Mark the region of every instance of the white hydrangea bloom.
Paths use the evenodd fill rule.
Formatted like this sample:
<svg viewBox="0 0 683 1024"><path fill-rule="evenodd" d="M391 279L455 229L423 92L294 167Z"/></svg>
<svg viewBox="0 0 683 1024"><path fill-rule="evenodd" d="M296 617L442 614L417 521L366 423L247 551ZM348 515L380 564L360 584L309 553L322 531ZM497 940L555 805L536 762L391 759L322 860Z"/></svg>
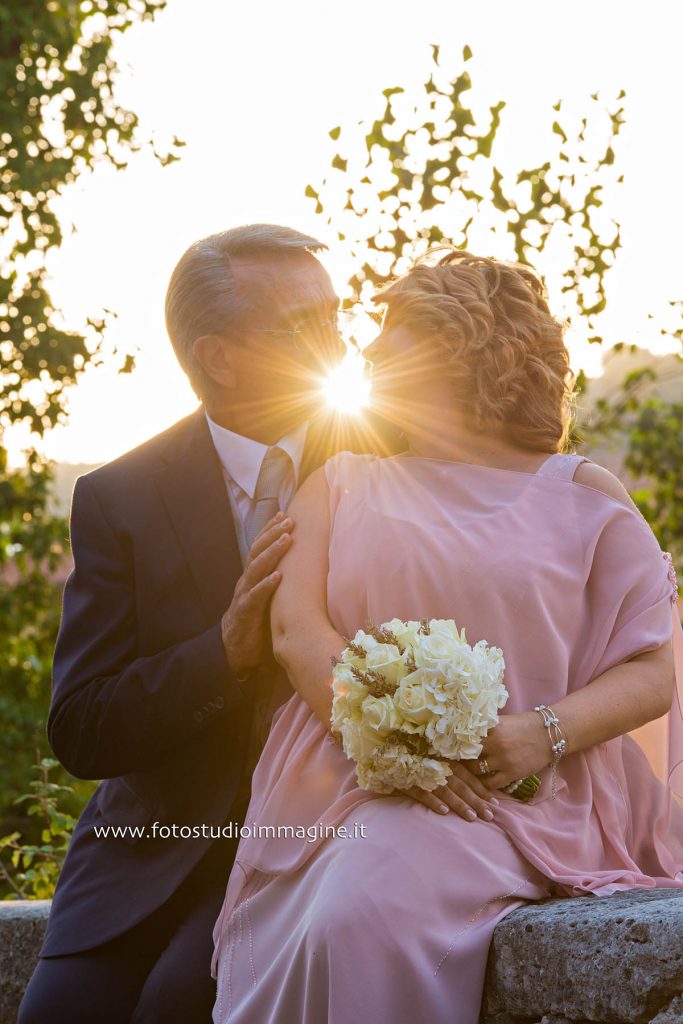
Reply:
<svg viewBox="0 0 683 1024"><path fill-rule="evenodd" d="M389 793L395 790L406 790L416 786L431 791L445 784L447 779L452 773L452 769L445 763L437 760L412 754L398 744L387 744L370 758L357 764L357 775L360 787L382 793Z"/></svg>

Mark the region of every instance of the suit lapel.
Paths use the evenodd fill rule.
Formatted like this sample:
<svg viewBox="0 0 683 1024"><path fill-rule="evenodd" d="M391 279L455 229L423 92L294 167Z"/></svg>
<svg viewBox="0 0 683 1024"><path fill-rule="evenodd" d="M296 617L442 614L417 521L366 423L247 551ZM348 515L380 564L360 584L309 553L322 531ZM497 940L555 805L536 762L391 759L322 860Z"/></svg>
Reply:
<svg viewBox="0 0 683 1024"><path fill-rule="evenodd" d="M188 562L209 623L218 622L232 599L235 586L243 570L232 512L219 462L202 407L187 420L187 430L168 451L166 457L167 465L155 475L155 480L182 549Z"/></svg>
<svg viewBox="0 0 683 1024"><path fill-rule="evenodd" d="M179 427L165 453L165 466L155 474L155 480L194 579L209 625L219 621L232 599L235 586L242 573L242 563L231 505L227 493L219 459L214 446L202 406ZM312 418L309 424L299 477L299 483L337 451L346 450L358 453L390 454L402 449L388 425L369 412L359 417L343 417L323 410Z"/></svg>

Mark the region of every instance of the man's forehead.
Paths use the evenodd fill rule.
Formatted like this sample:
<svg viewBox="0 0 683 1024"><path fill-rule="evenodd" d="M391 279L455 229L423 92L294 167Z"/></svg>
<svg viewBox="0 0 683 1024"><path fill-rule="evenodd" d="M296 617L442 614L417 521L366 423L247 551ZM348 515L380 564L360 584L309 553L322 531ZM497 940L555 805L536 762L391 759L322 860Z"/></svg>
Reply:
<svg viewBox="0 0 683 1024"><path fill-rule="evenodd" d="M253 305L262 310L306 307L311 305L336 303L338 299L328 273L315 257L307 253L232 258L232 266L238 288Z"/></svg>

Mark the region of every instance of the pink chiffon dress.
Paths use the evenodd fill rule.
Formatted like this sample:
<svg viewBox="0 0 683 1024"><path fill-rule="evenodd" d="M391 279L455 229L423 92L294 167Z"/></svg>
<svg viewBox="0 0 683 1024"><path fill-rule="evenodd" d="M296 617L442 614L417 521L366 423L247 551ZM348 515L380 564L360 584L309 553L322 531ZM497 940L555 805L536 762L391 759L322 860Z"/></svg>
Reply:
<svg viewBox="0 0 683 1024"><path fill-rule="evenodd" d="M572 478L582 456L555 454L535 474L403 454L384 459L344 452L326 462L331 519L327 589L329 619L342 636L351 636L369 620L453 618L472 644L480 639L503 648L508 701L500 714L523 712L540 703L552 705L617 664L673 639L678 680L671 709L648 734L649 760L638 740L639 730L561 758L553 800L550 767L541 771L541 789L528 804L504 794L491 822L437 814L402 794L380 795L358 787L353 764L297 693L278 710L253 778L252 795L222 911L215 925L211 974L218 981L213 1024L415 1024L475 1024L479 1017L489 945L495 925L517 906L548 897L599 897L619 890L683 886L683 643L673 567L640 512ZM332 834L327 826L345 825L348 835Z"/></svg>

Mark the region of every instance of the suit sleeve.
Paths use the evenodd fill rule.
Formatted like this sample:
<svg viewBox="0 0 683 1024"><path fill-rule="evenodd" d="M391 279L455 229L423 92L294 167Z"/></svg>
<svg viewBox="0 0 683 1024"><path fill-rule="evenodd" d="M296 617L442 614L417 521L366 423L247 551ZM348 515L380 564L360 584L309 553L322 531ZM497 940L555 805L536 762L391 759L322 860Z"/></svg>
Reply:
<svg viewBox="0 0 683 1024"><path fill-rule="evenodd" d="M134 574L131 554L109 525L91 484L84 476L77 481L73 497L70 528L74 568L65 585L61 623L54 654L52 700L47 723L47 735L54 753L72 775L86 779L101 779L151 769L161 758L200 735L214 720L243 705L247 697L229 669L222 642L220 622L198 635L185 640L151 656L138 657Z"/></svg>

